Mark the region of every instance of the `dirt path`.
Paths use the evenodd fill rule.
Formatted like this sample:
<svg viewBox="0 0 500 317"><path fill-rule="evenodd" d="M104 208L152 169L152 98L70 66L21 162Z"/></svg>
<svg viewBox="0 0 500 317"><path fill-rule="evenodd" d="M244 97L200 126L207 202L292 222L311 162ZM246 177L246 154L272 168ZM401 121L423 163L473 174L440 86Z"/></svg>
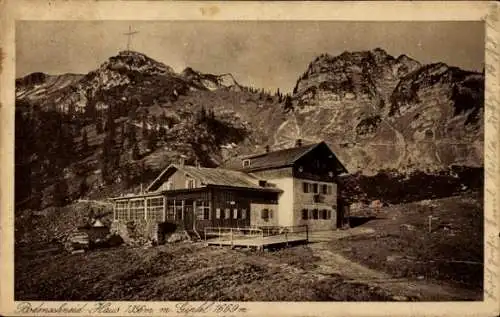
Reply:
<svg viewBox="0 0 500 317"><path fill-rule="evenodd" d="M393 294L395 300L417 300L428 301L465 300L480 300L477 293L466 289L461 289L441 284L437 284L430 281L412 280L405 278L396 279L385 273L371 269L348 259L342 255L329 249L327 242L322 241L310 244L314 255L321 258L320 264L316 269L314 273L320 274L326 277L335 274L339 274L348 280L348 282L365 284L382 288Z"/></svg>

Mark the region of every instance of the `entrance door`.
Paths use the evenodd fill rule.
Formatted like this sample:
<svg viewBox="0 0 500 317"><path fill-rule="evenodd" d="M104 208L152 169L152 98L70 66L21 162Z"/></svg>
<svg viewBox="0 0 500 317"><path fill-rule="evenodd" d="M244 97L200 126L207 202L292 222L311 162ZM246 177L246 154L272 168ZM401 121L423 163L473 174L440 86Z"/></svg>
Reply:
<svg viewBox="0 0 500 317"><path fill-rule="evenodd" d="M194 220L194 213L193 202L192 200L188 200L185 202L184 209L184 213L183 222L185 229L189 230L193 228Z"/></svg>

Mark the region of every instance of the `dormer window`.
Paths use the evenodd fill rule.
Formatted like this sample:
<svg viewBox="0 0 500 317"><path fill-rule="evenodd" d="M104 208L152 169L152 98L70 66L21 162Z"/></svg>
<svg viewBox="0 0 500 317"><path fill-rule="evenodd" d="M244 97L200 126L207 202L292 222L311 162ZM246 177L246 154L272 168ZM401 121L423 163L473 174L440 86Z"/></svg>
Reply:
<svg viewBox="0 0 500 317"><path fill-rule="evenodd" d="M243 159L243 167L249 167L250 165L250 160L249 159L245 159L244 161Z"/></svg>

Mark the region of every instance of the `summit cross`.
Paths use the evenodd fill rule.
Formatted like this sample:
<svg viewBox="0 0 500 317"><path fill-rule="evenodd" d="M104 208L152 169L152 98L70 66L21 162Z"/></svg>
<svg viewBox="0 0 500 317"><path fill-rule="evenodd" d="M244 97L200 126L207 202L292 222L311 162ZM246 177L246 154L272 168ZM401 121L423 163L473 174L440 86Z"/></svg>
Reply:
<svg viewBox="0 0 500 317"><path fill-rule="evenodd" d="M127 36L127 51L131 50L130 49L131 41L131 37L136 34L140 32L138 31L132 31L131 26L129 26L129 31L123 34Z"/></svg>

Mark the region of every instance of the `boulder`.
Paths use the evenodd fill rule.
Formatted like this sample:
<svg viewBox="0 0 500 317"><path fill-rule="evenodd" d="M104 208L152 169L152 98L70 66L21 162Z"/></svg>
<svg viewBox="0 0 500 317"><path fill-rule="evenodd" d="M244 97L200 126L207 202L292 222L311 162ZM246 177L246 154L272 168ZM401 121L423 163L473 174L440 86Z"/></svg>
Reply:
<svg viewBox="0 0 500 317"><path fill-rule="evenodd" d="M114 235L118 235L122 239L124 244L130 245L131 243L131 239L129 234L129 230L126 224L118 221L114 221L111 226L110 230L110 234Z"/></svg>
<svg viewBox="0 0 500 317"><path fill-rule="evenodd" d="M413 225L409 224L402 224L400 227L403 229L405 229L409 231L415 231L416 229L417 228Z"/></svg>

